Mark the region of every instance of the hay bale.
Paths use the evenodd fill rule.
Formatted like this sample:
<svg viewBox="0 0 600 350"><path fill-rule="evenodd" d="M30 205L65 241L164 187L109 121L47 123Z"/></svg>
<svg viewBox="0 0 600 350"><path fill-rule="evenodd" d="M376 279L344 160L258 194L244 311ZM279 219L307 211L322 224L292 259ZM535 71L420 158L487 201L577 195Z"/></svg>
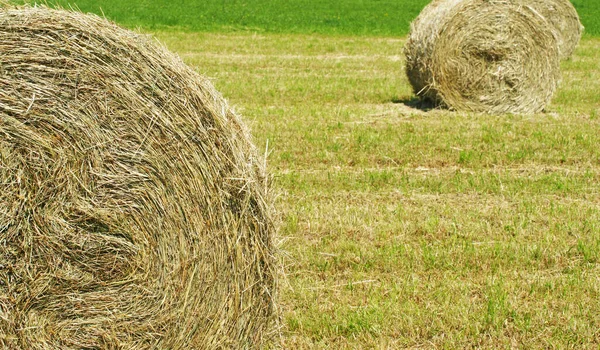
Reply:
<svg viewBox="0 0 600 350"><path fill-rule="evenodd" d="M519 3L525 6L529 6L542 15L549 23L553 29L558 43L560 57L564 60L570 58L575 50L580 40L584 28L581 23L578 14L576 10L569 0L518 0Z"/></svg>
<svg viewBox="0 0 600 350"><path fill-rule="evenodd" d="M244 125L210 83L187 67L181 60L148 38L120 28L96 16L67 11L25 7L0 10L0 18L0 214L0 347L10 349L145 349L261 348L273 330L275 277L272 240L273 228L268 201L264 169Z"/></svg>
<svg viewBox="0 0 600 350"><path fill-rule="evenodd" d="M411 25L411 31L405 47L407 76L415 92L420 98L457 110L493 113L532 113L541 111L550 100L560 78L559 58L556 40L546 20L530 7L517 5L507 0L441 0L433 2L424 9Z"/></svg>

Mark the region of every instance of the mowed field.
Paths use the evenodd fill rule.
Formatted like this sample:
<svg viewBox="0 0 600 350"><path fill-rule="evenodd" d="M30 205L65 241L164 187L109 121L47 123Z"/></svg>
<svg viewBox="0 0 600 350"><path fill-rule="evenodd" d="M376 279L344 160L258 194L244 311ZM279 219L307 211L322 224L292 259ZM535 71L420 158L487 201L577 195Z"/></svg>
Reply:
<svg viewBox="0 0 600 350"><path fill-rule="evenodd" d="M599 5L591 0L574 1L588 30L573 58L563 63L563 80L546 112L534 115L490 115L419 109L403 71L404 59L402 52L408 23L427 1L407 5L397 30L385 19L373 28L364 17L394 15L397 10L370 12L345 27L329 13L339 12L330 0L313 7L316 19L304 26L297 16L283 16L311 5L309 1L297 1L298 10L277 11L277 6L243 12L253 1L205 1L204 13L211 21L205 27L179 22L194 11L176 11L167 5L159 12L149 0L127 10L124 1L103 5L106 15L132 27L140 25L202 74L209 77L251 128L256 146L266 154L279 226L278 241L282 271L278 300L281 316L281 346L286 349L509 348L599 349L600 343L600 43L596 23ZM390 5L389 1L356 1L355 4ZM253 22L231 14L254 13ZM225 19L219 20L217 6L222 3ZM227 12L227 5L239 10Z"/></svg>
<svg viewBox="0 0 600 350"><path fill-rule="evenodd" d="M199 72L210 77L252 128L257 147L267 154L281 227L279 238L284 271L279 298L282 314L284 348L461 348L465 347L596 348L600 345L600 104L600 39L584 39L572 60L564 63L562 86L545 113L534 115L488 115L417 109L403 71L403 38L362 38L309 35L214 34L162 32L155 35Z"/></svg>

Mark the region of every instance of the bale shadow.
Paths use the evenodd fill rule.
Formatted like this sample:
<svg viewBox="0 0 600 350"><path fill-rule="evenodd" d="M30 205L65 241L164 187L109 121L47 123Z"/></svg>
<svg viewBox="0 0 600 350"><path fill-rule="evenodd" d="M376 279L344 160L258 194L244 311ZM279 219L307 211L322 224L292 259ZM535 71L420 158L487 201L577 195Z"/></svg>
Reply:
<svg viewBox="0 0 600 350"><path fill-rule="evenodd" d="M401 98L395 97L390 101L393 103L402 104L408 107L422 111L427 112L438 108L432 101L426 100L422 100L416 97L405 97Z"/></svg>

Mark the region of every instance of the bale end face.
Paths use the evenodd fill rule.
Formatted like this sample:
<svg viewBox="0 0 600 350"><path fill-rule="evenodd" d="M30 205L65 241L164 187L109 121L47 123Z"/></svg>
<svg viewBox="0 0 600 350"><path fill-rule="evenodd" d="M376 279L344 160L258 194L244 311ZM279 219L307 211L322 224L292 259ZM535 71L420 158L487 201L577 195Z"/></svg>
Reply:
<svg viewBox="0 0 600 350"><path fill-rule="evenodd" d="M83 348L122 349L261 348L273 330L276 275L274 266L273 227L264 171L245 127L210 83L182 63L180 59L149 39L118 27L98 17L67 11L25 7L0 9L0 170L2 189L0 205L0 348L53 349Z"/></svg>

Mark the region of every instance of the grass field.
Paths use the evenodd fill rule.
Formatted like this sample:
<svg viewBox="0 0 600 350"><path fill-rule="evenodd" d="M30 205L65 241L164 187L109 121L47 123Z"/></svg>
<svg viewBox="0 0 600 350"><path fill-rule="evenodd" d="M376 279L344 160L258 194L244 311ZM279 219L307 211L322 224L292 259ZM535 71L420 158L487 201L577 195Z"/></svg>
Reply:
<svg viewBox="0 0 600 350"><path fill-rule="evenodd" d="M251 127L258 148L267 150L281 229L279 240L285 273L279 293L283 330L281 342L284 348L360 349L431 348L548 348L599 349L600 343L600 47L599 31L600 3L595 0L574 0L588 33L571 60L563 63L563 83L545 113L530 116L510 115L497 116L417 109L403 70L402 48L407 25L426 1L263 1L211 0L183 7L181 0L162 5L157 1L77 1L83 11L102 9L110 18L149 30L199 72L210 78Z"/></svg>
<svg viewBox="0 0 600 350"><path fill-rule="evenodd" d="M278 196L277 205L281 219L281 245L287 278L282 282L280 299L285 325L283 341L285 348L461 348L465 347L596 348L600 345L600 105L600 39L584 39L572 60L564 63L563 83L546 113L530 116L469 114L415 109L407 80L402 73L402 39L303 35L215 34L160 32L156 35L201 73L213 78L216 85L252 126L256 142L264 150L268 140L269 163Z"/></svg>
<svg viewBox="0 0 600 350"><path fill-rule="evenodd" d="M64 7L75 6L85 12L92 12L105 15L110 18L130 27L141 27L152 30L176 29L218 32L244 31L282 33L312 33L345 35L392 36L400 36L407 33L409 24L430 0L190 0L142 0L138 1L122 0L46 0L51 4L58 4ZM600 0L573 0L588 34L600 36Z"/></svg>

